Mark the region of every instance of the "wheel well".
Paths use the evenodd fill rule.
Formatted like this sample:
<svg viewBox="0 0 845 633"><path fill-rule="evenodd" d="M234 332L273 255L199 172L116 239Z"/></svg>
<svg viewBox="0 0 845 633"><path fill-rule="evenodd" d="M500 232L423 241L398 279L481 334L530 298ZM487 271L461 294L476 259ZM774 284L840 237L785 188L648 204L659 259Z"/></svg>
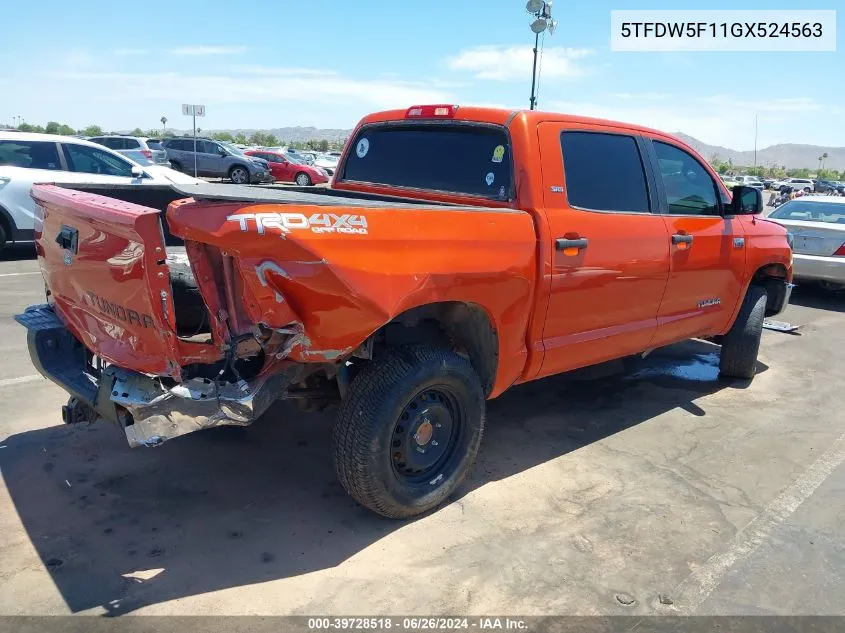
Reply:
<svg viewBox="0 0 845 633"><path fill-rule="evenodd" d="M367 340L372 342L372 352L374 356L388 347L420 343L433 343L447 346L467 356L479 376L486 396L492 391L498 369L498 339L496 331L486 311L477 304L458 302L442 302L413 308L399 315L383 326Z"/></svg>
<svg viewBox="0 0 845 633"><path fill-rule="evenodd" d="M6 242L9 242L12 238L13 231L13 227L10 221L10 216L7 211L4 207L0 206L0 225L2 227L5 237ZM0 241L0 248L2 248L5 244Z"/></svg>
<svg viewBox="0 0 845 633"><path fill-rule="evenodd" d="M241 168L245 170L249 173L249 169L245 165L237 163L232 165L227 173L231 174L233 170L237 168Z"/></svg>
<svg viewBox="0 0 845 633"><path fill-rule="evenodd" d="M779 312L783 301L785 297L786 288L784 282L787 278L787 269L783 264L775 263L760 267L754 274L751 281L751 285L764 287L767 292L767 297L766 316L770 316Z"/></svg>

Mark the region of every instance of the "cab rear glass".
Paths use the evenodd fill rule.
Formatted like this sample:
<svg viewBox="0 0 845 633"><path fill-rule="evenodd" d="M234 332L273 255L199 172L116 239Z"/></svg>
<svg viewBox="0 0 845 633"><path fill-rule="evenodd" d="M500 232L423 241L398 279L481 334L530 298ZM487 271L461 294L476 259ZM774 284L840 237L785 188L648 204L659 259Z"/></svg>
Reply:
<svg viewBox="0 0 845 633"><path fill-rule="evenodd" d="M504 127L475 125L451 122L440 124L423 124L417 123L364 126L352 141L339 180L353 182L368 183L419 190L443 192L505 201L511 198L512 164L510 145Z"/></svg>

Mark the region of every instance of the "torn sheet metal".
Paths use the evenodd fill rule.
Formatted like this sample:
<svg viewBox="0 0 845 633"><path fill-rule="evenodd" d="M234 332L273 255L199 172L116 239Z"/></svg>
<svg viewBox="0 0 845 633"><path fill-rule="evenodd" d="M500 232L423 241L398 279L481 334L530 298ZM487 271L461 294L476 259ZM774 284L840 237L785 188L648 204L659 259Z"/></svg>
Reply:
<svg viewBox="0 0 845 633"><path fill-rule="evenodd" d="M171 388L165 387L160 380L145 375L111 366L105 372L115 377L110 400L128 411L131 416L124 429L130 447L156 446L167 440L199 430L227 425L246 426L262 415L286 388L294 377L294 372L281 372L259 377L249 382L222 383L200 378L189 379Z"/></svg>
<svg viewBox="0 0 845 633"><path fill-rule="evenodd" d="M770 320L767 319L763 321L763 328L774 331L800 334L797 330L802 326L800 325L796 325L786 322Z"/></svg>

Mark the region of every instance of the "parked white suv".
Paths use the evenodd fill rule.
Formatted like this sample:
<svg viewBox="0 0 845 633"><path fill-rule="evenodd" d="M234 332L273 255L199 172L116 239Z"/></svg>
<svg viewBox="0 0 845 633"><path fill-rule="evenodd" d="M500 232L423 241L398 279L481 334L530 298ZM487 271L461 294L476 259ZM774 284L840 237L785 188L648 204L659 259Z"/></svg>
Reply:
<svg viewBox="0 0 845 633"><path fill-rule="evenodd" d="M9 243L30 242L34 240L35 203L30 196L31 187L35 182L139 185L194 184L200 182L194 178L163 166L155 165L141 166L127 158L101 145L66 136L4 131L0 133L0 251Z"/></svg>
<svg viewBox="0 0 845 633"><path fill-rule="evenodd" d="M777 181L772 184L773 189L781 192L786 189L791 187L795 191L803 191L807 193L814 192L815 190L815 185L813 181L809 179L795 178L785 178L787 179Z"/></svg>

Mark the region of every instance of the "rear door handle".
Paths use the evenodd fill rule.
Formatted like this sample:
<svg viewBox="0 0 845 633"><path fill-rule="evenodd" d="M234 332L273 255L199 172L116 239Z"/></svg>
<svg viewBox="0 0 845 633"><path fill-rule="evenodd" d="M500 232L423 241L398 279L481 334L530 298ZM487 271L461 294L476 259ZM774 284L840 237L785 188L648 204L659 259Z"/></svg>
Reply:
<svg viewBox="0 0 845 633"><path fill-rule="evenodd" d="M556 250L563 250L573 248L580 250L587 248L588 244L588 238L568 239L561 238L556 240Z"/></svg>
<svg viewBox="0 0 845 633"><path fill-rule="evenodd" d="M693 240L693 236L684 234L673 234L672 237L672 244L679 244L683 243L688 244L692 244Z"/></svg>

